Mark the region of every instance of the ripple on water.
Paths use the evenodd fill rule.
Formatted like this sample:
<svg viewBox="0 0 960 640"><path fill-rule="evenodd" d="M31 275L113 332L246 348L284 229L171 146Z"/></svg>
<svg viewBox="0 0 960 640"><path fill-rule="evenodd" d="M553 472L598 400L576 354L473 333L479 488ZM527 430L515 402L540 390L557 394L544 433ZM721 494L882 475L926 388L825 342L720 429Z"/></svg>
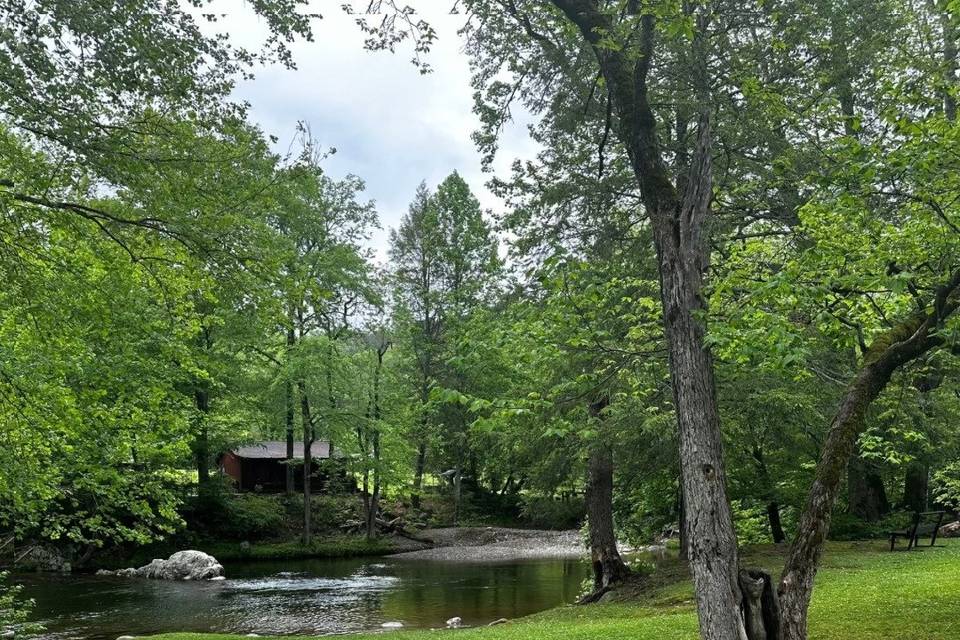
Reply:
<svg viewBox="0 0 960 640"><path fill-rule="evenodd" d="M224 583L226 592L247 592L270 591L297 592L314 592L318 591L327 592L370 593L381 592L391 589L399 582L399 578L392 576L353 576L346 578L328 578L297 576L283 576L279 574L265 578L229 580Z"/></svg>
<svg viewBox="0 0 960 640"><path fill-rule="evenodd" d="M400 621L408 628L442 627L445 620L456 615L477 626L502 617L513 618L574 600L590 567L574 561L562 560L488 564L365 561L361 558L335 561L293 561L228 565L227 580L215 583L128 580L98 576L71 576L68 580L52 576L25 576L28 597L37 598L36 616L48 620L46 640L112 640L121 635L140 636L164 632L209 631L267 635L318 635L380 630L383 622Z"/></svg>

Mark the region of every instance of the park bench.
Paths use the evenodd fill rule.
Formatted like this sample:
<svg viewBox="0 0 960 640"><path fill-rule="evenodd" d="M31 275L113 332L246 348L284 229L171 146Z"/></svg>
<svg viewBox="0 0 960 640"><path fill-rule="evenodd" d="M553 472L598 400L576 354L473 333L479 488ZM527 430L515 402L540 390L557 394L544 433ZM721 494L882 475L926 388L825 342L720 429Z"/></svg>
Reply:
<svg viewBox="0 0 960 640"><path fill-rule="evenodd" d="M939 530L943 522L946 511L914 512L911 526L903 530L889 532L890 538L890 551L894 550L898 538L904 538L908 540L907 550L917 547L920 536L929 536L931 548L935 544Z"/></svg>

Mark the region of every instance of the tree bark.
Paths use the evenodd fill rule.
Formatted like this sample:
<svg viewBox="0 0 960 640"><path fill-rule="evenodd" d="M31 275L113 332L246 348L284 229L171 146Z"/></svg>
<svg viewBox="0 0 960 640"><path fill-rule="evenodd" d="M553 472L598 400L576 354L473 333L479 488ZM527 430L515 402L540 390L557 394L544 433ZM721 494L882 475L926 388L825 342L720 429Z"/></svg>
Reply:
<svg viewBox="0 0 960 640"><path fill-rule="evenodd" d="M614 472L613 453L609 443L601 438L590 447L588 461L588 478L585 496L588 520L590 552L594 578L594 594L598 594L606 590L629 575L629 569L622 560L617 548L613 515L613 476ZM602 411L608 404L608 400L604 398L589 405L589 414L598 421L603 419Z"/></svg>
<svg viewBox="0 0 960 640"><path fill-rule="evenodd" d="M688 559L694 581L701 636L704 640L743 640L746 634L742 617L737 545L728 498L712 358L704 340L706 305L701 286L708 254L704 230L712 194L712 144L704 19L698 16L697 29L691 50L699 111L697 143L685 176L678 180L683 189L682 196L669 177L658 140L656 119L648 98L647 76L655 54L656 20L652 14L641 15L636 52L607 46L602 39L616 31L607 14L588 0L553 0L593 49L618 118L617 133L627 151L653 231L658 261L666 338L668 346L674 403L679 429L681 472L686 511L683 526L688 542ZM628 3L634 9L640 3Z"/></svg>

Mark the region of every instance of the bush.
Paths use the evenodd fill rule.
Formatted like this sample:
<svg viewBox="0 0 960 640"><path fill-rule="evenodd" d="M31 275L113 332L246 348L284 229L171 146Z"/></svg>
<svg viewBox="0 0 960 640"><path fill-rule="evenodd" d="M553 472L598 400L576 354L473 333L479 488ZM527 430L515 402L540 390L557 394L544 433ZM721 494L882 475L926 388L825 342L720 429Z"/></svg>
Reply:
<svg viewBox="0 0 960 640"><path fill-rule="evenodd" d="M0 572L0 633L6 634L10 632L25 634L38 633L44 629L38 624L25 622L34 604L33 600L24 600L20 595L22 587L18 585L6 585L8 572Z"/></svg>
<svg viewBox="0 0 960 640"><path fill-rule="evenodd" d="M738 543L742 545L747 544L756 544L769 543L772 539L768 518L765 508L760 505L747 505L739 501L732 501L731 507Z"/></svg>
<svg viewBox="0 0 960 640"><path fill-rule="evenodd" d="M581 497L563 500L547 497L524 497L521 509L521 520L527 526L534 528L560 530L575 529L579 527L586 515L585 503Z"/></svg>
<svg viewBox="0 0 960 640"><path fill-rule="evenodd" d="M218 539L247 540L258 540L277 535L284 527L286 512L282 496L269 496L254 494L231 494L216 492L198 499L184 509L184 516L188 523L189 530L193 533Z"/></svg>
<svg viewBox="0 0 960 640"><path fill-rule="evenodd" d="M846 512L840 512L833 515L829 537L833 540L861 540L887 537L889 531L907 528L911 524L912 514L908 512L894 512L877 522L868 522Z"/></svg>
<svg viewBox="0 0 960 640"><path fill-rule="evenodd" d="M934 475L931 489L933 494L940 505L949 509L956 510L960 509L960 463L951 463L942 469L937 471Z"/></svg>
<svg viewBox="0 0 960 640"><path fill-rule="evenodd" d="M365 518L362 501L356 495L350 494L348 495L317 495L311 497L311 506L312 520L317 531L325 530L334 531L339 531L341 525L351 521L359 521ZM296 516L299 520L302 516L302 507L296 509Z"/></svg>

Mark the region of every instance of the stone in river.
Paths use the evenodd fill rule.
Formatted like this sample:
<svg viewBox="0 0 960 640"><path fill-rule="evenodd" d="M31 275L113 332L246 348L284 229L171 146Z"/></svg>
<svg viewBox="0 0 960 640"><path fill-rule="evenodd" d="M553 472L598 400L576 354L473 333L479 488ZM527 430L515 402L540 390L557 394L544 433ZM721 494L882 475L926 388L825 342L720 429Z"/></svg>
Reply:
<svg viewBox="0 0 960 640"><path fill-rule="evenodd" d="M129 568L116 571L99 570L97 575L113 575L125 577L138 577L152 579L175 580L211 580L223 578L224 568L214 557L200 551L188 550L176 552L166 560L160 559L154 559L147 565L137 568Z"/></svg>

